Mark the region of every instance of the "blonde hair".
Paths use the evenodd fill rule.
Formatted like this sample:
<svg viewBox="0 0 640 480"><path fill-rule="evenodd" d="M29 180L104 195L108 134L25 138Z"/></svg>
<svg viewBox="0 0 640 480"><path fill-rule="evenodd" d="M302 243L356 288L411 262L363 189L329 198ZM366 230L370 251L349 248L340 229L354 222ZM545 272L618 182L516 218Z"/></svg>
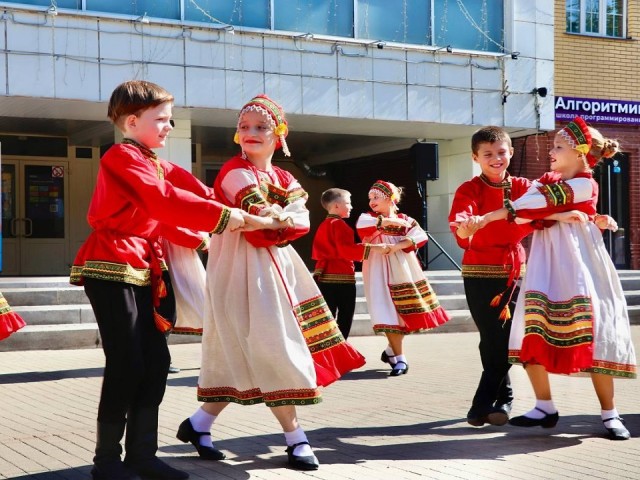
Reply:
<svg viewBox="0 0 640 480"><path fill-rule="evenodd" d="M601 159L611 158L622 150L618 141L605 137L596 129L590 126L588 127L592 138L592 145L589 154L594 157L597 164Z"/></svg>

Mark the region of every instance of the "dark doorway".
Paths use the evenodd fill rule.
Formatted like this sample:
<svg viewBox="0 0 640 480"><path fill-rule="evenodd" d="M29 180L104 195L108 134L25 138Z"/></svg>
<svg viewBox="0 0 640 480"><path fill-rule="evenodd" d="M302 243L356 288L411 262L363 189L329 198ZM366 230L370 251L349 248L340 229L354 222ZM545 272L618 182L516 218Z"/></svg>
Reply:
<svg viewBox="0 0 640 480"><path fill-rule="evenodd" d="M618 224L619 230L615 232L608 231L604 232L604 242L617 269L628 269L630 265L629 216L629 158L627 154L621 153L597 165L593 172L594 177L598 183L600 188L598 202L598 213L607 214L614 218Z"/></svg>

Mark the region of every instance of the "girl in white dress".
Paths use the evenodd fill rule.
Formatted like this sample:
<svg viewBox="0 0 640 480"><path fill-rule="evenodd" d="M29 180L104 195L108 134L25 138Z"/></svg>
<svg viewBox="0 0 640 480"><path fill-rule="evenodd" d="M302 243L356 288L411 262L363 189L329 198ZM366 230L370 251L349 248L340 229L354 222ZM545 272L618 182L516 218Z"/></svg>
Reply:
<svg viewBox="0 0 640 480"><path fill-rule="evenodd" d="M551 171L535 182L527 193L501 210L487 214L480 220L481 224L508 216L516 221L550 218L557 214L569 215L563 221L534 232L526 271L511 328L509 351L510 360L524 364L536 397L536 406L530 411L509 421L512 425L525 427L538 426L549 429L557 424L559 415L551 396L548 373L571 374L582 372L589 373L601 406L602 420L611 440L624 440L631 437L615 409L613 377L636 378L636 362L625 298L618 275L603 242L602 235L595 223L598 185L592 177L591 170L601 158L613 156L620 148L616 141L604 138L596 129L587 126L582 118L578 117L557 133L550 153ZM607 216L597 216L608 219L602 227L614 229L618 227Z"/></svg>
<svg viewBox="0 0 640 480"><path fill-rule="evenodd" d="M449 315L440 305L438 300L423 272L415 252L428 241L428 237L426 233L413 218L399 212L397 206L401 196L401 190L390 182L379 180L374 183L369 192L369 204L371 211L360 216L356 226L359 235L363 243L378 244L388 244L383 253L373 249L363 264L362 270L365 295L373 328L376 333L385 333L389 344L381 355L381 360L393 366L389 376L397 376L408 373L408 363L403 351L403 339L406 334L423 332L443 324L449 320Z"/></svg>
<svg viewBox="0 0 640 480"><path fill-rule="evenodd" d="M205 403L181 424L177 435L180 440L192 443L202 459L219 460L225 456L212 445L210 430L216 418L229 403L244 405L265 403L280 423L287 443L288 462L291 467L302 470L316 470L319 464L297 419L296 406L316 404L321 400L320 387L330 384L343 374L364 364L364 358L344 340L310 272L289 242L309 232L309 213L305 206L307 195L298 182L290 173L271 164L275 149L281 148L289 156L285 139L288 129L282 108L267 96L259 95L246 104L240 112L235 139L243 151L225 163L215 181L214 188L217 201L246 211L246 223L259 229L245 228L242 234L218 235L211 240L208 256L201 368L198 386L198 399Z"/></svg>

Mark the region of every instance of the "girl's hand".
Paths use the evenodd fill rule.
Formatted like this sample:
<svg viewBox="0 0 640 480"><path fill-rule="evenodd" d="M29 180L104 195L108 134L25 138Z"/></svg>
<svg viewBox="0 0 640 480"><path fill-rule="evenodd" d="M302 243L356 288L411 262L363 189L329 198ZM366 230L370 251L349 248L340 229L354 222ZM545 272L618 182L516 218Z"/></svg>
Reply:
<svg viewBox="0 0 640 480"><path fill-rule="evenodd" d="M608 215L596 215L594 221L597 227L602 230L610 230L614 232L618 230L618 226L616 221Z"/></svg>
<svg viewBox="0 0 640 480"><path fill-rule="evenodd" d="M586 213L576 210L571 210L571 211L553 214L550 219L565 223L585 223L589 221L589 217Z"/></svg>
<svg viewBox="0 0 640 480"><path fill-rule="evenodd" d="M272 226L274 219L270 217L262 217L250 214L242 210L243 217L245 221L245 226L242 231L252 231L270 228Z"/></svg>
<svg viewBox="0 0 640 480"><path fill-rule="evenodd" d="M235 208L231 208L230 216L227 224L227 228L232 232L238 230L242 230L245 226L245 219L243 214L244 212L240 209Z"/></svg>
<svg viewBox="0 0 640 480"><path fill-rule="evenodd" d="M406 228L410 226L409 222L405 220L398 218L391 218L385 217L382 222L382 226L396 226Z"/></svg>

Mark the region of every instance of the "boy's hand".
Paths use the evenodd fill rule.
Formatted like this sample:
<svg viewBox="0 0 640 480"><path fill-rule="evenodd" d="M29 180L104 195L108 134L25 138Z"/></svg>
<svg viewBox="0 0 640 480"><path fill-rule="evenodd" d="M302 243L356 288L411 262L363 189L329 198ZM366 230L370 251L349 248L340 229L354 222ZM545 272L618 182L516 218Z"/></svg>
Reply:
<svg viewBox="0 0 640 480"><path fill-rule="evenodd" d="M382 226L396 226L406 228L410 226L410 223L400 218L384 218L382 222Z"/></svg>
<svg viewBox="0 0 640 480"><path fill-rule="evenodd" d="M246 212L241 210L245 222L245 226L242 231L252 231L264 229L269 228L273 223L273 218L269 217L262 217L250 214Z"/></svg>
<svg viewBox="0 0 640 480"><path fill-rule="evenodd" d="M231 232L238 230L242 230L245 225L245 221L242 210L235 208L230 208L230 215L227 227Z"/></svg>
<svg viewBox="0 0 640 480"><path fill-rule="evenodd" d="M453 222L458 228L456 232L460 238L467 238L473 235L481 228L485 226L486 222L483 216L472 216L461 222Z"/></svg>
<svg viewBox="0 0 640 480"><path fill-rule="evenodd" d="M594 221L597 227L602 230L610 230L614 232L618 231L618 226L616 221L608 215L596 215Z"/></svg>
<svg viewBox="0 0 640 480"><path fill-rule="evenodd" d="M387 244L382 243L380 244L374 244L370 245L371 250L376 251L382 254L386 254L388 250L391 247Z"/></svg>

